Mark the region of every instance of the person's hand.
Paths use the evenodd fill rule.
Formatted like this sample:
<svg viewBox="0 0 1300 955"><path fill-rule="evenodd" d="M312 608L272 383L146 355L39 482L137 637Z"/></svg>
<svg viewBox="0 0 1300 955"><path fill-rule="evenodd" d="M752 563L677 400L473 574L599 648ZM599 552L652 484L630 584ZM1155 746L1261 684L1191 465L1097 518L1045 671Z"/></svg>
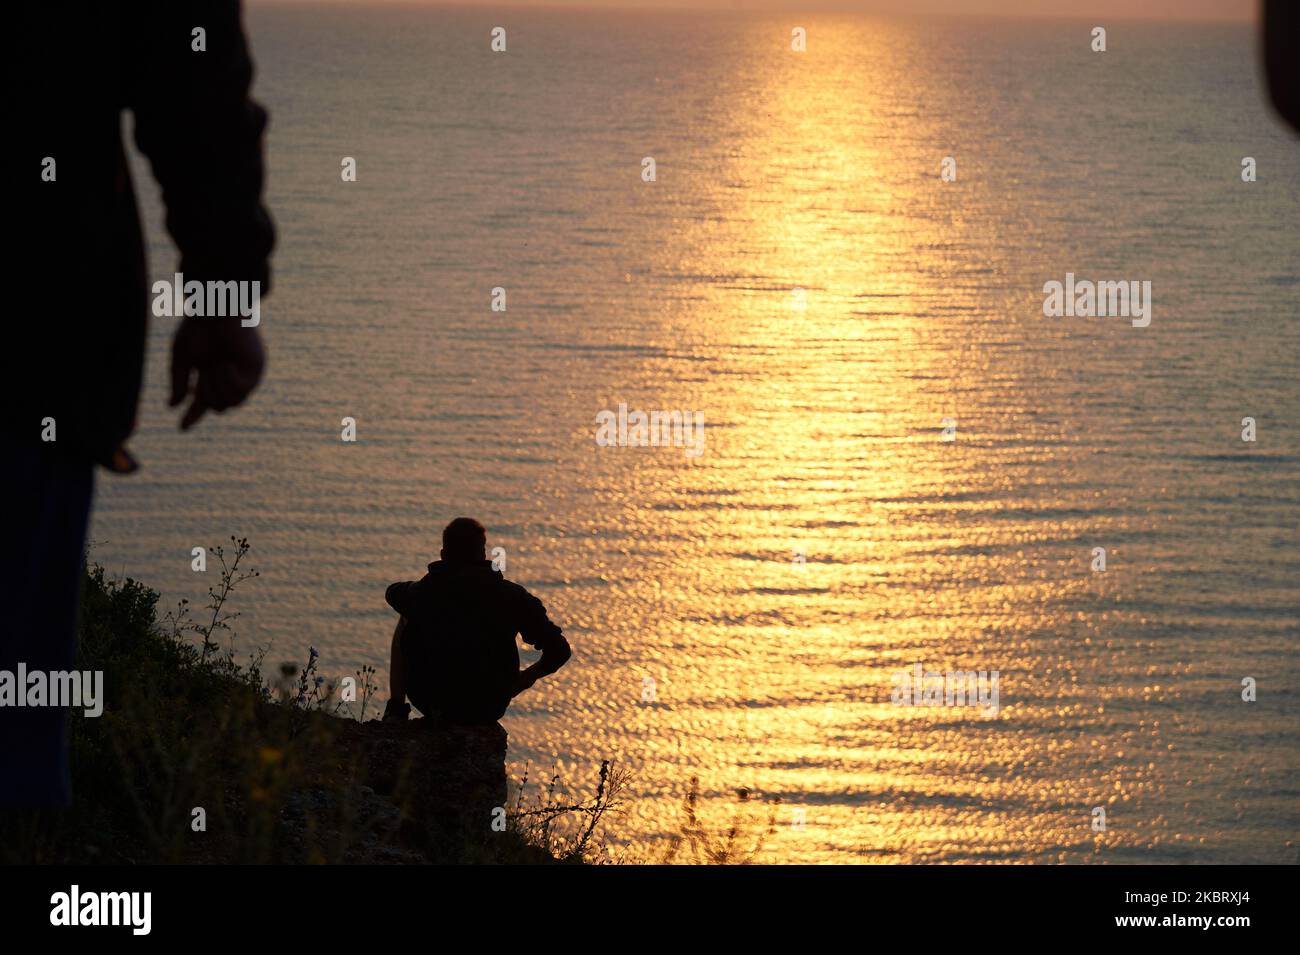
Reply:
<svg viewBox="0 0 1300 955"><path fill-rule="evenodd" d="M411 707L404 700L390 699L385 708L382 718L382 722L405 722L408 718L411 711Z"/></svg>
<svg viewBox="0 0 1300 955"><path fill-rule="evenodd" d="M172 343L170 407L178 407L189 395L191 400L180 421L181 430L188 430L209 410L220 413L243 402L260 382L265 364L265 355L257 327L243 327L238 318L222 318L186 316L178 328Z"/></svg>

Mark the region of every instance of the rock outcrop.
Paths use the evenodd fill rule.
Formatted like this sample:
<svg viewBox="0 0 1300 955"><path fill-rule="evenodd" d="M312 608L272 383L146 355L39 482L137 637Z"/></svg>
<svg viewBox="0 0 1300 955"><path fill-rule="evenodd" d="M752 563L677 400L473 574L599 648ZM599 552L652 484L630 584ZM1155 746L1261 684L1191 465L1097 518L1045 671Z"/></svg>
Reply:
<svg viewBox="0 0 1300 955"><path fill-rule="evenodd" d="M330 777L291 795L283 817L285 838L305 843L313 820L331 820L331 831L311 831L312 842L345 845L342 860L351 863L554 862L546 852L527 845L514 831L502 831L508 791L505 763L508 734L499 724L480 727L450 726L419 718L402 722L355 721L319 716L327 722ZM348 782L340 787L336 773Z"/></svg>

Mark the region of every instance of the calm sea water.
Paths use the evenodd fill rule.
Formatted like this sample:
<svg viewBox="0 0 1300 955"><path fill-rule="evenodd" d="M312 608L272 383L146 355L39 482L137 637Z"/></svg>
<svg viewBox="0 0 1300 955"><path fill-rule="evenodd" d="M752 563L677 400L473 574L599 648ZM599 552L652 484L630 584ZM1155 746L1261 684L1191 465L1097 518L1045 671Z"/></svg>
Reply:
<svg viewBox="0 0 1300 955"><path fill-rule="evenodd" d="M507 573L541 596L576 648L574 662L510 708L512 770L559 771L570 790L590 790L600 758L615 757L635 771L634 800L616 835L651 855L682 822L681 801L695 776L707 825L765 828L768 799L781 799L762 861L1295 862L1298 810L1298 613L1300 148L1265 111L1249 29L1112 23L1107 54L1090 52L1088 23L264 7L249 11L259 97L271 110L268 198L281 232L274 293L263 309L270 377L251 405L182 437L164 403L168 320L156 321L136 452L146 468L134 478L102 480L93 530L98 560L179 597L200 598L209 580L189 571L190 548L247 534L263 576L238 595L240 649L270 643L272 660L301 660L314 643L330 676L385 663L393 622L383 587L421 574L449 517L477 515L507 555ZM1000 714L891 705L891 674L916 664L1000 671ZM1116 318L1044 318L1042 284L1066 275L1153 282L1151 326ZM695 461L676 448L597 448L595 415L619 407L704 412L707 450ZM175 266L153 184L138 166L156 277ZM508 54L488 50L494 25L507 27ZM807 53L789 51L793 25L808 28ZM1256 157L1260 181L1241 182L1241 157ZM340 442L342 417L356 418L358 442ZM358 182L340 181L343 156L356 157ZM490 310L492 287L507 288L507 312ZM1242 678L1258 680L1258 702L1240 700ZM942 157L957 160L957 182L940 181ZM1107 571L1091 571L1093 547L1107 548ZM1240 439L1245 416L1257 420L1258 441ZM640 179L645 156L657 160L657 182ZM1095 806L1106 808L1107 832L1091 831Z"/></svg>

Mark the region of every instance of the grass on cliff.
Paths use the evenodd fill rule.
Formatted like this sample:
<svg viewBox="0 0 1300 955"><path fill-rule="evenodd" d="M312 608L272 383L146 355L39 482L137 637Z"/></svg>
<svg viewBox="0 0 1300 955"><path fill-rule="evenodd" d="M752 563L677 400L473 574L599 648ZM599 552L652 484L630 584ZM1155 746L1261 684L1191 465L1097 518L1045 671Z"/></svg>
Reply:
<svg viewBox="0 0 1300 955"><path fill-rule="evenodd" d="M364 787L364 768L355 754L337 745L349 721L335 716L334 689L315 676L315 649L302 668L286 664L270 681L262 671L261 653L238 663L228 601L235 587L257 574L246 569L247 541L233 539L233 552L211 551L221 563L221 583L209 591L209 602L196 621L187 601L159 619L157 593L138 581L110 579L102 567L89 562L82 595L78 670L103 671L106 705L101 716L89 719L76 709L69 715L74 807L66 810L0 811L0 863L296 863L432 861L404 841L402 811ZM528 825L512 821L508 831L442 850L437 861L555 862ZM371 668L357 671L358 703L376 716Z"/></svg>
<svg viewBox="0 0 1300 955"><path fill-rule="evenodd" d="M134 579L110 579L100 565L87 562L79 622L78 670L104 672L103 715L90 719L74 708L69 718L74 806L68 810L0 811L0 864L308 863L520 863L747 864L755 861L775 829L777 802L758 800L742 789L732 823L715 832L698 818L698 780L693 779L683 804L680 830L659 847L612 849L604 832L610 817L622 813L630 775L608 760L601 764L593 796L580 799L561 794L556 774L529 786L527 771L504 807L504 825L480 826L430 840L418 837L418 813L408 787L383 796L370 786L364 740L375 735L339 712L378 716L373 667L356 671L354 701L316 675L317 653L312 647L304 665L284 664L268 677L259 651L238 662L230 599L238 586L259 575L247 567L248 541L232 537L233 549L211 548L221 572L201 611L184 601L159 618L159 594ZM407 767L397 769L399 779L428 778ZM764 801L766 820L752 818Z"/></svg>

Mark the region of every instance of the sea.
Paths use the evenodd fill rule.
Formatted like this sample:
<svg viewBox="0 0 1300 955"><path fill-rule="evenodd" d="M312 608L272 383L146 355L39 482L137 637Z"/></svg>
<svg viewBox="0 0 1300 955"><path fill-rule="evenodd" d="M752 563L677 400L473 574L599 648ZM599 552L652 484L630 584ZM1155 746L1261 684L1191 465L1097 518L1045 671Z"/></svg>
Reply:
<svg viewBox="0 0 1300 955"><path fill-rule="evenodd" d="M246 405L181 433L165 399L172 318L153 318L132 476L99 478L91 558L160 591L160 613L185 598L200 607L220 565L195 573L192 552L247 537L258 576L235 589L232 651L302 667L313 646L330 681L376 667L366 719L383 707L394 615L383 599L388 583L421 577L450 518L478 517L507 576L537 594L575 649L570 664L515 700L506 716L510 772L525 806L552 783L561 797L590 798L605 759L629 775L620 813L601 822L611 860L790 863L1296 863L1300 857L1300 381L1300 143L1268 109L1253 25L1108 22L1101 53L1088 20L254 3L244 18L256 66L253 94L268 110L266 200L280 234L260 321L269 356L265 383ZM1144 314L1049 313L1050 283L1124 282ZM170 280L178 264L147 163L133 156L154 279ZM907 691L918 666L936 680L975 671L997 705L932 693ZM635 412L704 426L639 446ZM634 424L616 441L596 439L619 408Z"/></svg>

